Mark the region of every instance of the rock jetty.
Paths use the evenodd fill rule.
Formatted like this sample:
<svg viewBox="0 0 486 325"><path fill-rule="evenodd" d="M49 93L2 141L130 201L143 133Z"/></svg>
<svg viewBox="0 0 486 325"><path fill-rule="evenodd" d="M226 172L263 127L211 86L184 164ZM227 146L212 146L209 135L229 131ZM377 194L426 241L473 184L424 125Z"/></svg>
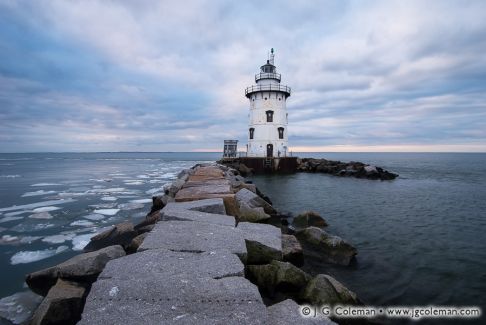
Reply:
<svg viewBox="0 0 486 325"><path fill-rule="evenodd" d="M294 237L284 221L275 225L269 222L281 217L265 196L261 195L255 185L248 183L238 170L216 164L195 166L180 173L177 180L165 188L165 195L153 198L153 205L145 220L136 225L124 222L92 238L84 253L56 266L29 274L25 281L33 291L45 297L33 316L31 324L293 324L335 324L333 320L323 316L315 318L302 318L299 304L362 304L355 294L328 274L312 276L299 268L307 258L316 258L346 266L356 254L356 249L339 238L328 234L322 228L328 224L314 212L307 212L297 219L298 227Z"/></svg>

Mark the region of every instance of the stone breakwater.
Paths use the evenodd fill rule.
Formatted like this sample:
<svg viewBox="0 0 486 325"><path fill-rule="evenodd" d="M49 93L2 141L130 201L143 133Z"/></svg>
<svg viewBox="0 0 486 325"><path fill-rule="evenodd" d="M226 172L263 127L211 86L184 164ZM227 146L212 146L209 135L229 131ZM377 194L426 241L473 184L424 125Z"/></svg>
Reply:
<svg viewBox="0 0 486 325"><path fill-rule="evenodd" d="M323 316L315 318L302 318L299 304L323 305L345 304L362 305L356 295L331 276L324 274L311 276L299 268L308 258L348 266L358 252L346 241L325 231L326 221L314 212L306 212L293 219L293 227L289 227L288 220L274 209L268 199L259 193L255 185L246 181L237 170L222 165L210 164L196 166L179 174L178 179L165 188L165 195L153 198L153 205L145 220L136 225L127 222L116 225L91 239L84 253L53 267L29 274L25 280L31 290L45 297L33 316L31 324L173 324L335 324L333 320Z"/></svg>
<svg viewBox="0 0 486 325"><path fill-rule="evenodd" d="M217 162L235 169L245 176L254 173L269 172L267 171L288 173L297 172L324 173L336 176L362 178L374 180L392 180L400 175L392 173L380 167L367 164L360 162L344 162L324 159L308 158L293 158L295 163L286 165L285 168L280 168L279 164L275 163L271 164L274 168L266 168L267 159L263 158L236 158L232 159L224 159ZM291 158L271 158L276 161L283 161ZM252 164L251 167L247 166L248 162Z"/></svg>

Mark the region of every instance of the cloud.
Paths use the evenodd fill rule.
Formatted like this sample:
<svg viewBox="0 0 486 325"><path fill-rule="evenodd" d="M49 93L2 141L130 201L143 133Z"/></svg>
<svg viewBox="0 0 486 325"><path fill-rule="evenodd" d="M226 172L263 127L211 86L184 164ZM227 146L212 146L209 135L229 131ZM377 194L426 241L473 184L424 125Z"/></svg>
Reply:
<svg viewBox="0 0 486 325"><path fill-rule="evenodd" d="M220 148L223 138L235 138L246 144L248 104L243 94L244 88L253 83L253 76L264 61L270 47L276 48L276 63L284 83L292 87L293 92L288 101L290 146L297 148L345 148L355 150L362 148L450 148L486 151L485 121L486 54L486 3L479 1L464 2L446 1L377 1L370 3L347 1L329 1L318 3L311 1L249 1L236 4L225 1L92 1L75 2L57 1L43 2L7 1L0 4L0 125L1 151L182 151Z"/></svg>

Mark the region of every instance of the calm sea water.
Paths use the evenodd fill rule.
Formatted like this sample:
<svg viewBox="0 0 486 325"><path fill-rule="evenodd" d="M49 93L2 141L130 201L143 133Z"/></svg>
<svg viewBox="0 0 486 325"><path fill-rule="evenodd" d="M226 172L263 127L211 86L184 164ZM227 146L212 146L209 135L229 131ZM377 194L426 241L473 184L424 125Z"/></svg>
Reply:
<svg viewBox="0 0 486 325"><path fill-rule="evenodd" d="M310 272L330 273L355 291L366 303L378 305L473 305L486 307L486 193L486 154L415 154L347 153L307 154L299 156L361 161L378 165L401 175L397 180L383 182L303 173L281 176L257 176L252 178L260 189L271 197L276 207L296 214L305 210L316 210L331 224L328 230L349 240L357 247L359 253L356 265L349 267L332 267L325 265L307 265ZM127 220L136 222L144 217L150 206L149 200L152 195L161 191L162 186L174 179L179 171L198 162L213 161L220 157L218 153L94 153L50 154L0 154L0 298L25 290L23 282L25 274L59 263L78 253L89 237L112 224Z"/></svg>
<svg viewBox="0 0 486 325"><path fill-rule="evenodd" d="M486 154L358 153L306 154L304 155L347 161L361 161L382 166L401 175L395 181L376 181L303 173L284 176L258 176L252 178L257 186L270 196L276 208L297 214L305 210L316 210L330 223L329 231L350 241L358 250L357 264L351 267L331 267L327 265L306 265L309 271L330 273L355 291L367 304L387 306L420 306L435 305L480 306L486 311Z"/></svg>

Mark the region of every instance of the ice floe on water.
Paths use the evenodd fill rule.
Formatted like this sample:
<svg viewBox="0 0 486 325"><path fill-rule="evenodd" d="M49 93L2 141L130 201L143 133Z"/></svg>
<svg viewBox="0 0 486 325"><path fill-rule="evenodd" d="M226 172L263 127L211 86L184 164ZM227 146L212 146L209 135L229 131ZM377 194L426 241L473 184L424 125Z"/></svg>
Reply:
<svg viewBox="0 0 486 325"><path fill-rule="evenodd" d="M20 215L26 213L30 213L30 211L17 211L13 212L5 213L5 216L9 216L8 217Z"/></svg>
<svg viewBox="0 0 486 325"><path fill-rule="evenodd" d="M131 210L144 208L144 204L138 203L131 202L127 203L119 204L118 207L119 208L122 210Z"/></svg>
<svg viewBox="0 0 486 325"><path fill-rule="evenodd" d="M14 216L12 217L5 217L0 219L0 223L4 223L17 220L23 219L23 217Z"/></svg>
<svg viewBox="0 0 486 325"><path fill-rule="evenodd" d="M18 236L4 235L0 238L0 243L10 243L15 242L20 240Z"/></svg>
<svg viewBox="0 0 486 325"><path fill-rule="evenodd" d="M29 204L21 205L15 205L8 207L4 208L0 208L0 212L14 211L19 210L24 210L35 209L35 208L48 206L62 204L69 203L77 201L73 199L60 199L58 200L52 200L33 203Z"/></svg>
<svg viewBox="0 0 486 325"><path fill-rule="evenodd" d="M55 194L56 192L57 191L53 191L37 190L39 191L28 192L24 193L21 197L26 197L39 196L44 195Z"/></svg>
<svg viewBox="0 0 486 325"><path fill-rule="evenodd" d="M31 215L29 215L29 218L34 219L44 219L49 220L47 219L52 219L53 217L48 211L44 211L44 212L35 213Z"/></svg>
<svg viewBox="0 0 486 325"><path fill-rule="evenodd" d="M60 234L56 235L53 235L44 237L42 240L44 242L54 244L59 244L63 243L68 240L72 240L75 236L75 234Z"/></svg>
<svg viewBox="0 0 486 325"><path fill-rule="evenodd" d="M18 224L9 230L22 233L27 232L31 232L40 231L51 228L55 227L55 224L47 223L36 223L38 222L32 223L25 222Z"/></svg>
<svg viewBox="0 0 486 325"><path fill-rule="evenodd" d="M117 199L117 197L109 196L104 196L106 197L102 197L101 200L104 201L116 201Z"/></svg>
<svg viewBox="0 0 486 325"><path fill-rule="evenodd" d="M19 292L7 297L0 299L0 319L5 319L10 322L14 324L22 324L27 322L31 317L33 312L41 302L43 299L43 297L36 294L29 290L24 292ZM5 324L2 321L1 324Z"/></svg>
<svg viewBox="0 0 486 325"><path fill-rule="evenodd" d="M161 187L157 188L154 188L150 189L145 192L147 194L152 195L156 193L162 192L165 190Z"/></svg>
<svg viewBox="0 0 486 325"><path fill-rule="evenodd" d="M138 175L137 178L143 179L147 179L151 177L147 175Z"/></svg>
<svg viewBox="0 0 486 325"><path fill-rule="evenodd" d="M91 220L96 221L101 220L105 218L102 214L96 214L92 213L94 214L90 214L82 217L89 220Z"/></svg>
<svg viewBox="0 0 486 325"><path fill-rule="evenodd" d="M68 246L58 246L56 249L51 248L43 250L31 251L20 251L15 254L11 257L10 262L13 265L30 263L45 259L51 257L55 255L63 252L69 249Z"/></svg>
<svg viewBox="0 0 486 325"><path fill-rule="evenodd" d="M91 233L87 234L79 235L72 239L72 250L76 251L80 251L84 249L85 246L89 243L91 238L95 236L98 233Z"/></svg>
<svg viewBox="0 0 486 325"><path fill-rule="evenodd" d="M42 207L34 209L33 210L32 212L35 213L51 212L52 211L60 210L61 208L53 206L45 206L47 207Z"/></svg>
<svg viewBox="0 0 486 325"><path fill-rule="evenodd" d="M121 209L98 209L93 211L94 214L100 214L110 216L116 215L120 210Z"/></svg>
<svg viewBox="0 0 486 325"><path fill-rule="evenodd" d="M30 185L33 187L52 186L61 186L64 184L54 183L49 183L45 182L47 183L38 183Z"/></svg>
<svg viewBox="0 0 486 325"><path fill-rule="evenodd" d="M71 223L70 222L70 226L76 226L89 227L94 225L94 223L90 221L86 220L78 220Z"/></svg>
<svg viewBox="0 0 486 325"><path fill-rule="evenodd" d="M141 185L146 184L142 181L134 181L130 182L125 182L126 185Z"/></svg>
<svg viewBox="0 0 486 325"><path fill-rule="evenodd" d="M17 178L21 177L21 175L0 175L0 178Z"/></svg>
<svg viewBox="0 0 486 325"><path fill-rule="evenodd" d="M152 203L152 199L138 199L136 200L132 200L129 202L134 203L144 204L147 203Z"/></svg>

